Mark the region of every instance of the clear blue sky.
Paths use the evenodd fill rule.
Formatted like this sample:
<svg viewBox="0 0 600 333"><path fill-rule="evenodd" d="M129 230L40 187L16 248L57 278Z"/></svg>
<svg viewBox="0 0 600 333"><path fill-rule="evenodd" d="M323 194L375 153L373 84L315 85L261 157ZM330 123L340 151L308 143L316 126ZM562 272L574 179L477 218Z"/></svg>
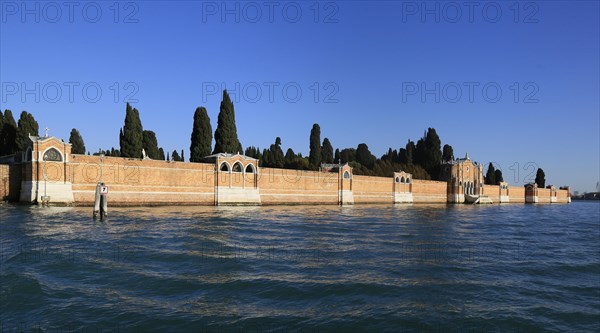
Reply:
<svg viewBox="0 0 600 333"><path fill-rule="evenodd" d="M416 141L429 126L437 129L443 143L450 143L461 157L467 150L472 158L482 163L495 162L508 182L519 185L533 178L537 165L545 170L547 183L559 185L570 184L575 191L594 191L600 173L599 32L599 5L597 1L475 2L472 8L461 2L317 2L214 2L174 1L102 2L52 2L0 2L0 79L2 83L0 107L18 115L24 109L34 114L41 128L50 127L50 134L67 140L72 127L82 132L88 151L119 146L118 132L123 123L126 99L139 109L144 128L156 131L159 143L167 151L185 149L188 157L194 108L205 105L215 130L221 94L211 92L225 84L234 99L238 133L243 146L267 147L280 135L284 147L307 155L310 127L317 122L335 148L355 147L364 141L378 157L390 148L402 148L409 138Z"/></svg>

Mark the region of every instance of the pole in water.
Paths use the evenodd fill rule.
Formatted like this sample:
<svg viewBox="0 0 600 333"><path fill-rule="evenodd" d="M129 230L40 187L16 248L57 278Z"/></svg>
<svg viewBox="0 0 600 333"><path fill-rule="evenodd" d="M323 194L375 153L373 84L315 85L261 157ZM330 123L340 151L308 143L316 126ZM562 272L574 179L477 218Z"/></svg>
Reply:
<svg viewBox="0 0 600 333"><path fill-rule="evenodd" d="M93 217L96 218L99 214L102 221L107 215L107 205L108 187L103 183L98 183L96 187L95 195L95 199L93 213Z"/></svg>

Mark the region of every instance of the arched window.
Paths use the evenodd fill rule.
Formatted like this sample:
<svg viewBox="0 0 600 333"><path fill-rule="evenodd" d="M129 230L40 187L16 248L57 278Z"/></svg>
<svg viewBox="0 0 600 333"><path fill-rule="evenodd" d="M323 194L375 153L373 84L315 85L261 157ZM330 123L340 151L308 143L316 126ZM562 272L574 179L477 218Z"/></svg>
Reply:
<svg viewBox="0 0 600 333"><path fill-rule="evenodd" d="M32 151L31 147L28 147L26 152L25 155L25 161L32 161Z"/></svg>
<svg viewBox="0 0 600 333"><path fill-rule="evenodd" d="M246 173L255 173L255 170L253 165L252 164L248 164L245 170Z"/></svg>
<svg viewBox="0 0 600 333"><path fill-rule="evenodd" d="M410 183L411 182L410 178L407 177L406 179L406 183Z"/></svg>
<svg viewBox="0 0 600 333"><path fill-rule="evenodd" d="M229 172L229 166L226 161L221 164L220 171L225 172Z"/></svg>
<svg viewBox="0 0 600 333"><path fill-rule="evenodd" d="M348 171L345 171L343 175L343 178L346 179L350 179L350 175Z"/></svg>
<svg viewBox="0 0 600 333"><path fill-rule="evenodd" d="M44 153L43 157L43 161L54 161L61 162L62 160L62 156L58 150L54 148L50 148Z"/></svg>
<svg viewBox="0 0 600 333"><path fill-rule="evenodd" d="M401 182L400 181L399 177L395 177L395 182L397 183Z"/></svg>
<svg viewBox="0 0 600 333"><path fill-rule="evenodd" d="M405 179L403 175L400 181L401 183L405 183Z"/></svg>
<svg viewBox="0 0 600 333"><path fill-rule="evenodd" d="M241 173L243 169L242 164L238 162L236 162L233 167L232 170L232 172L236 172Z"/></svg>

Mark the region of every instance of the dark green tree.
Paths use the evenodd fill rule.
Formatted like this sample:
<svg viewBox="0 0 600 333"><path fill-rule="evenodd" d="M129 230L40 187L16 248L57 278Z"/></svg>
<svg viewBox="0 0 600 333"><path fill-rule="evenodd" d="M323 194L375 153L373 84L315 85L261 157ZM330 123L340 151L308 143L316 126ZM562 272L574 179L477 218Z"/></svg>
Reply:
<svg viewBox="0 0 600 333"><path fill-rule="evenodd" d="M17 151L24 151L30 141L29 135L38 136L39 126L33 115L23 110L19 117L18 124L16 134L16 139L15 139Z"/></svg>
<svg viewBox="0 0 600 333"><path fill-rule="evenodd" d="M270 152L270 159L271 159L270 163L272 167L279 168L283 168L284 166L284 156L283 152L281 148L281 138L277 137L274 144L271 145L269 150Z"/></svg>
<svg viewBox="0 0 600 333"><path fill-rule="evenodd" d="M309 164L311 169L315 170L319 168L321 161L321 151L320 130L320 126L315 123L312 128L310 134L310 141Z"/></svg>
<svg viewBox="0 0 600 333"><path fill-rule="evenodd" d="M334 163L338 164L341 163L340 158L341 160L340 150L338 149L335 150L334 159Z"/></svg>
<svg viewBox="0 0 600 333"><path fill-rule="evenodd" d="M172 154L171 155L171 160L174 161L180 161L181 159L181 158L178 152L176 151L178 150L173 150Z"/></svg>
<svg viewBox="0 0 600 333"><path fill-rule="evenodd" d="M503 177L502 171L500 169L496 169L495 172L495 179L496 185L498 185L502 182L504 182Z"/></svg>
<svg viewBox="0 0 600 333"><path fill-rule="evenodd" d="M334 162L334 153L333 148L328 138L324 138L321 149L321 162L324 163L330 164Z"/></svg>
<svg viewBox="0 0 600 333"><path fill-rule="evenodd" d="M120 142L120 151L122 157L138 158L142 158L143 138L143 129L138 110L131 107L129 103L126 104L126 112L124 126L121 131L119 140Z"/></svg>
<svg viewBox="0 0 600 333"><path fill-rule="evenodd" d="M384 161L391 161L391 158L393 154L393 152L392 148L388 148L388 149L387 153L386 153L381 156L381 160Z"/></svg>
<svg viewBox="0 0 600 333"><path fill-rule="evenodd" d="M143 130L142 134L143 136L143 144L142 146L147 156L151 159L157 160L160 158L159 147L158 149L158 144L155 132L148 130Z"/></svg>
<svg viewBox="0 0 600 333"><path fill-rule="evenodd" d="M383 156L382 154L381 160L384 161L389 162L389 166L393 168L393 163L399 163L399 155L397 150L392 150L392 148L389 148L387 154L386 152Z"/></svg>
<svg viewBox="0 0 600 333"><path fill-rule="evenodd" d="M284 167L288 169L303 170L307 170L309 167L308 159L307 158L303 158L301 153L295 154L293 150L290 147L286 152L284 159Z"/></svg>
<svg viewBox="0 0 600 333"><path fill-rule="evenodd" d="M538 168L536 174L535 182L538 186L540 188L545 188L545 174L543 170L544 169Z"/></svg>
<svg viewBox="0 0 600 333"><path fill-rule="evenodd" d="M184 162L185 160L184 150L183 149L181 150L180 161Z"/></svg>
<svg viewBox="0 0 600 333"><path fill-rule="evenodd" d="M85 154L86 148L82 137L77 129L73 128L70 133L69 143L72 145L71 152L74 154ZM111 156L113 156L112 153Z"/></svg>
<svg viewBox="0 0 600 333"><path fill-rule="evenodd" d="M11 110L6 109L4 113L2 129L0 131L0 156L9 155L13 154L17 151L16 144L16 139L17 125L12 114Z"/></svg>
<svg viewBox="0 0 600 333"><path fill-rule="evenodd" d="M250 147L247 147L244 153L247 156L260 160L262 159L262 155L260 151L260 148L252 146L248 146Z"/></svg>
<svg viewBox="0 0 600 333"><path fill-rule="evenodd" d="M191 136L190 157L190 162L200 162L206 156L210 155L212 150L212 128L210 123L210 119L205 108L203 106L196 109L194 116L193 128Z"/></svg>
<svg viewBox="0 0 600 333"><path fill-rule="evenodd" d="M376 161L376 157L371 153L368 147L365 143L360 143L362 144L359 144L356 150L356 161L362 165L369 169L373 169L374 166Z"/></svg>
<svg viewBox="0 0 600 333"><path fill-rule="evenodd" d="M441 141L435 129L429 127L426 133L417 143L414 158L414 163L420 164L430 175L432 179L437 179L442 159Z"/></svg>
<svg viewBox="0 0 600 333"><path fill-rule="evenodd" d="M351 162L356 161L356 149L352 148L344 148L340 153L340 163L347 163Z"/></svg>
<svg viewBox="0 0 600 333"><path fill-rule="evenodd" d="M490 185L494 185L496 184L495 171L496 171L492 163L490 162L488 166L488 168L484 181L484 183Z"/></svg>
<svg viewBox="0 0 600 333"><path fill-rule="evenodd" d="M405 148L401 148L399 152L399 162L403 164L406 164L410 165L414 164L414 152L416 148L414 141L408 140L407 144L406 144Z"/></svg>
<svg viewBox="0 0 600 333"><path fill-rule="evenodd" d="M164 161L165 159L165 153L163 148L161 146L159 149L159 158L157 159Z"/></svg>
<svg viewBox="0 0 600 333"><path fill-rule="evenodd" d="M454 160L453 148L449 144L445 144L443 147L442 152L442 161L446 162Z"/></svg>
<svg viewBox="0 0 600 333"><path fill-rule="evenodd" d="M261 166L267 167L271 167L275 164L274 163L271 152L269 149L264 149L262 155Z"/></svg>
<svg viewBox="0 0 600 333"><path fill-rule="evenodd" d="M392 150L392 148L388 148L388 149L387 153L386 153L381 156L381 160L389 162L390 165L393 169L393 163L400 163L400 157L398 156L398 152L396 149Z"/></svg>
<svg viewBox="0 0 600 333"><path fill-rule="evenodd" d="M293 150L290 148L288 148L284 157L284 167L290 169L295 165L296 159L297 157Z"/></svg>
<svg viewBox="0 0 600 333"><path fill-rule="evenodd" d="M219 112L217 128L215 132L215 147L213 153L232 153L243 152L242 146L238 138L235 120L234 106L226 90L224 90Z"/></svg>

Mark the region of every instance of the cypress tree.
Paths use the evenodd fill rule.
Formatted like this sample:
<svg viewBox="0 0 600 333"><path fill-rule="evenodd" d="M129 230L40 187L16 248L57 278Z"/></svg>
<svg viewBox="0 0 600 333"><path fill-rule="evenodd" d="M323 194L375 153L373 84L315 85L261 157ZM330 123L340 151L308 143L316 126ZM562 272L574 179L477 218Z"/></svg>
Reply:
<svg viewBox="0 0 600 333"><path fill-rule="evenodd" d="M221 102L217 128L215 132L215 147L213 153L232 153L243 152L242 146L238 138L235 120L234 106L226 90L223 90L223 98Z"/></svg>
<svg viewBox="0 0 600 333"><path fill-rule="evenodd" d="M393 152L392 148L388 148L388 149L387 153L383 154L380 159L380 160L385 161L391 161L391 158L393 154Z"/></svg>
<svg viewBox="0 0 600 333"><path fill-rule="evenodd" d="M351 162L356 161L356 149L352 148L344 148L340 153L340 163L347 163Z"/></svg>
<svg viewBox="0 0 600 333"><path fill-rule="evenodd" d="M310 142L309 163L311 168L316 170L320 166L321 160L321 151L320 130L320 126L315 123L312 128L310 134Z"/></svg>
<svg viewBox="0 0 600 333"><path fill-rule="evenodd" d="M72 145L71 153L74 154L85 154L86 148L82 137L77 129L73 128L70 133L69 143ZM112 157L112 152L111 155Z"/></svg>
<svg viewBox="0 0 600 333"><path fill-rule="evenodd" d="M341 155L340 154L340 150L336 148L334 156L334 163L339 164L341 163L340 159Z"/></svg>
<svg viewBox="0 0 600 333"><path fill-rule="evenodd" d="M185 160L184 151L183 149L181 150L180 161L184 162Z"/></svg>
<svg viewBox="0 0 600 333"><path fill-rule="evenodd" d="M212 150L212 129L207 111L204 107L200 107L195 110L194 117L193 128L191 136L190 157L190 162L200 162L206 156L210 155Z"/></svg>
<svg viewBox="0 0 600 333"><path fill-rule="evenodd" d="M28 135L38 136L39 126L33 115L23 110L19 117L18 124L16 134L15 142L17 151L23 151L26 149L27 145L30 140Z"/></svg>
<svg viewBox="0 0 600 333"><path fill-rule="evenodd" d="M171 160L174 161L180 161L180 157L177 151L175 150L174 149L171 155Z"/></svg>
<svg viewBox="0 0 600 333"><path fill-rule="evenodd" d="M295 166L295 162L297 157L293 150L290 148L288 148L284 157L284 167L287 168L291 169L292 168Z"/></svg>
<svg viewBox="0 0 600 333"><path fill-rule="evenodd" d="M438 175L440 165L442 160L441 141L434 128L428 128L426 134L418 141L414 155L414 163L420 164L429 174L432 179L436 179Z"/></svg>
<svg viewBox="0 0 600 333"><path fill-rule="evenodd" d="M284 166L284 155L282 150L280 146L281 146L281 138L277 137L274 144L273 143L270 147L269 153L270 151L271 166L277 168L283 168Z"/></svg>
<svg viewBox="0 0 600 333"><path fill-rule="evenodd" d="M406 146L406 150L407 162L409 164L414 164L414 158L416 147L415 143L413 141L409 140Z"/></svg>
<svg viewBox="0 0 600 333"><path fill-rule="evenodd" d="M143 130L142 134L143 138L143 142L142 146L146 154L150 159L154 159L156 160L160 158L159 147L158 149L158 144L155 132L148 130Z"/></svg>
<svg viewBox="0 0 600 333"><path fill-rule="evenodd" d="M330 164L334 162L334 153L333 148L328 138L324 138L321 149L321 162Z"/></svg>
<svg viewBox="0 0 600 333"><path fill-rule="evenodd" d="M490 162L488 166L488 169L484 180L485 184L491 185L495 185L496 184L495 171L496 171L492 163Z"/></svg>
<svg viewBox="0 0 600 333"><path fill-rule="evenodd" d="M264 149L262 155L262 164L260 165L267 167L272 167L273 165L272 155L270 150L266 149Z"/></svg>
<svg viewBox="0 0 600 333"><path fill-rule="evenodd" d="M141 158L141 151L143 147L143 129L138 110L131 107L129 103L126 104L126 114L123 128L120 134L120 151L122 157Z"/></svg>
<svg viewBox="0 0 600 333"><path fill-rule="evenodd" d="M3 124L4 122L4 118L3 113L0 109L0 134L2 131ZM1 141L0 143L1 145Z"/></svg>
<svg viewBox="0 0 600 333"><path fill-rule="evenodd" d="M454 160L453 148L449 144L445 144L443 147L442 156L442 161L446 162Z"/></svg>
<svg viewBox="0 0 600 333"><path fill-rule="evenodd" d="M495 172L495 179L496 185L498 185L502 182L504 182L503 177L502 171L500 169L496 169Z"/></svg>
<svg viewBox="0 0 600 333"><path fill-rule="evenodd" d="M262 157L262 155L260 151L260 148L252 146L248 147L247 147L244 153L246 156L258 159L260 160Z"/></svg>
<svg viewBox="0 0 600 333"><path fill-rule="evenodd" d="M399 162L403 164L412 165L414 162L414 152L416 148L414 142L410 140L409 139L405 147L406 148L400 148L399 153Z"/></svg>
<svg viewBox="0 0 600 333"><path fill-rule="evenodd" d="M375 164L376 160L375 156L372 155L368 147L365 143L360 143L362 144L359 144L356 150L356 162L357 162L369 169L373 169L373 168Z"/></svg>
<svg viewBox="0 0 600 333"><path fill-rule="evenodd" d="M16 146L16 139L17 125L12 114L11 110L6 109L4 113L3 125L0 131L0 156L9 155L13 154L17 151Z"/></svg>
<svg viewBox="0 0 600 333"><path fill-rule="evenodd" d="M536 174L535 182L538 186L540 188L545 188L545 175L544 171L540 168L538 168Z"/></svg>
<svg viewBox="0 0 600 333"><path fill-rule="evenodd" d="M165 153L163 148L161 148L163 147L159 148L159 160L160 160L164 161L165 159Z"/></svg>

